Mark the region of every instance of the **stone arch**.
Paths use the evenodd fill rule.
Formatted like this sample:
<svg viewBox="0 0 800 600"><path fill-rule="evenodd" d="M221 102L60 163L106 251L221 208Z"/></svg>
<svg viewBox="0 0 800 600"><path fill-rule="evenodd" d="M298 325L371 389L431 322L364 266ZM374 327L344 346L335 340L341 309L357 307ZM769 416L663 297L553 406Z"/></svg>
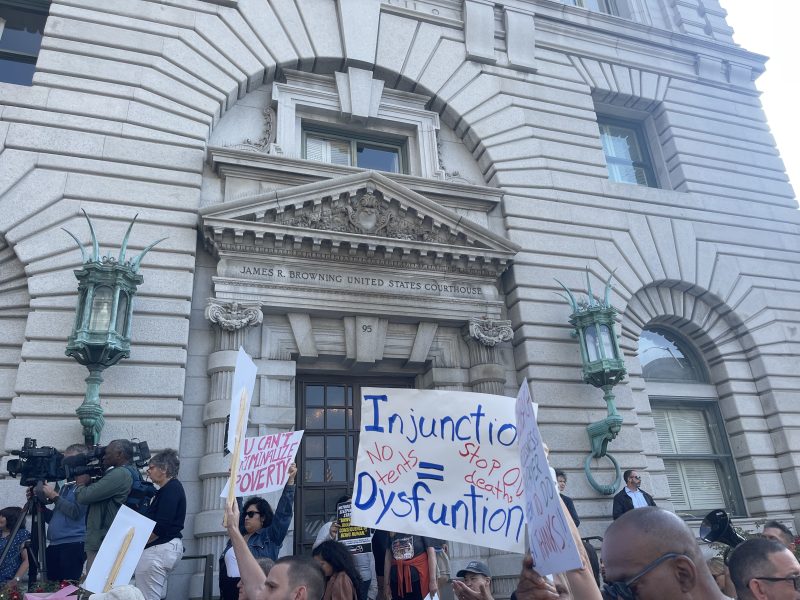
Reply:
<svg viewBox="0 0 800 600"><path fill-rule="evenodd" d="M15 386L19 364L22 362L22 348L25 341L25 332L30 306L30 298L24 266L15 253L13 247L0 235L0 329L3 333L0 337L0 406L4 407L2 415L10 415L10 407L15 395ZM0 438L4 442L3 447L6 451L5 442L8 419L3 416L0 422Z"/></svg>
<svg viewBox="0 0 800 600"><path fill-rule="evenodd" d="M749 512L754 517L770 509L763 505L765 495L788 509L787 489L791 489L791 472L782 474L782 489L761 489L762 484L753 475L753 462L758 462L760 472L771 471L781 475L779 453L784 433L774 417L773 403L768 392L760 388L758 373L763 372L759 352L747 325L736 311L715 294L701 288L681 282L665 281L644 286L631 296L622 314L622 334L635 409L645 448L659 448L650 416L651 408L639 362L636 356L639 335L644 328L651 325L662 325L678 332L694 347L707 366L710 383L716 388L721 412L739 475L739 480Z"/></svg>

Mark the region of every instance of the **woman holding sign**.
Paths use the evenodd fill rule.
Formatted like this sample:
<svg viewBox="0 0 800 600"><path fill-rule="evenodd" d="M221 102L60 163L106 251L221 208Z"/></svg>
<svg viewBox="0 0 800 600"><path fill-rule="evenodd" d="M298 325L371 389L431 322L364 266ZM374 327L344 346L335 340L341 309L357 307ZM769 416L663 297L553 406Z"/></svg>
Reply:
<svg viewBox="0 0 800 600"><path fill-rule="evenodd" d="M385 598L395 600L421 600L429 594L433 596L438 593L438 587L436 575L436 562L435 547L439 541L434 539L409 534L389 532L389 545L386 551L384 573L389 576L385 578Z"/></svg>
<svg viewBox="0 0 800 600"><path fill-rule="evenodd" d="M292 519L297 469L295 462L288 466L288 478L275 512L264 498L252 497L244 504L239 523L239 529L254 557L276 560ZM221 600L237 600L239 596L237 585L239 581L239 570L230 539L220 559L219 587Z"/></svg>

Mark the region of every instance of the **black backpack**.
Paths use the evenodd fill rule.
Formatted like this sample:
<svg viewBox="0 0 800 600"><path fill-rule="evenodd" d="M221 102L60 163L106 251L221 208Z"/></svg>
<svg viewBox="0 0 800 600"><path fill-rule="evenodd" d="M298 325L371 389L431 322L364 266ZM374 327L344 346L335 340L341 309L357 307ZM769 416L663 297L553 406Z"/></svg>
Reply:
<svg viewBox="0 0 800 600"><path fill-rule="evenodd" d="M131 475L133 481L130 492L124 503L124 505L141 514L145 514L156 492L156 489L153 483L143 480L138 470L132 465L124 465Z"/></svg>

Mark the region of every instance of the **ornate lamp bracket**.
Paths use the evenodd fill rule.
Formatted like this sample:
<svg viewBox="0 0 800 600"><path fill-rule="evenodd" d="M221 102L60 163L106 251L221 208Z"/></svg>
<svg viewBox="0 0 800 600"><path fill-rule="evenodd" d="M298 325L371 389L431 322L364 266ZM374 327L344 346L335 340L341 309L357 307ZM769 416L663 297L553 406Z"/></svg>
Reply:
<svg viewBox="0 0 800 600"><path fill-rule="evenodd" d="M602 389L607 408L607 418L589 424L586 428L591 450L584 463L585 474L591 486L600 494L612 496L621 484L621 474L618 462L608 451L608 444L615 439L621 429L623 418L618 414L614 402L613 387L625 378L626 372L623 358L614 329L617 311L609 302L613 272L606 281L604 296L602 300L593 296L589 275L587 270L587 298L583 301L577 301L571 291L560 281L556 280L566 292L566 296L561 295L570 303L573 311L568 322L574 327L572 335L579 340L584 382ZM608 457L614 468L615 477L612 484L604 485L597 482L591 471L591 461L599 458Z"/></svg>

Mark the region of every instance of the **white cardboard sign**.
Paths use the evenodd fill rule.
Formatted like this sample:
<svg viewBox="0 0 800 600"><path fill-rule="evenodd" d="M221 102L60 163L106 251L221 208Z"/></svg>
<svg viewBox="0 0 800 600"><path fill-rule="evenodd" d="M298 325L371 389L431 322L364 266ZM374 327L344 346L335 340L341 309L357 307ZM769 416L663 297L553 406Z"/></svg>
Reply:
<svg viewBox="0 0 800 600"><path fill-rule="evenodd" d="M243 389L247 391L247 399L244 416L246 428L250 405L252 399L257 373L257 367L241 346L240 346L237 356L231 391L230 414L227 433L227 451L233 452L237 432L236 428L239 421L239 412L241 393Z"/></svg>
<svg viewBox="0 0 800 600"><path fill-rule="evenodd" d="M283 489L288 477L288 467L294 461L304 432L302 430L273 434L244 439L242 456L237 475L237 483L234 495L240 497L267 493L273 491ZM227 480L220 496L227 498L229 485Z"/></svg>
<svg viewBox="0 0 800 600"><path fill-rule="evenodd" d="M524 502L530 550L534 561L536 571L542 575L547 575L563 572L581 567L581 561L562 508L560 499L543 447L542 440L534 412L527 381L523 381L516 400L516 422L518 427L520 460L524 475Z"/></svg>
<svg viewBox="0 0 800 600"><path fill-rule="evenodd" d="M104 589L114 564L122 549L128 532L133 530L133 536L128 546L117 575L112 583L112 588L127 585L130 581L149 537L155 526L155 522L123 505L119 510L110 528L105 537L84 583L82 587L94 593L101 593Z"/></svg>
<svg viewBox="0 0 800 600"><path fill-rule="evenodd" d="M361 426L352 505L352 522L356 525L481 545L521 553L524 545L523 479L520 467L513 399L508 397L453 391L363 388L361 402Z"/></svg>

